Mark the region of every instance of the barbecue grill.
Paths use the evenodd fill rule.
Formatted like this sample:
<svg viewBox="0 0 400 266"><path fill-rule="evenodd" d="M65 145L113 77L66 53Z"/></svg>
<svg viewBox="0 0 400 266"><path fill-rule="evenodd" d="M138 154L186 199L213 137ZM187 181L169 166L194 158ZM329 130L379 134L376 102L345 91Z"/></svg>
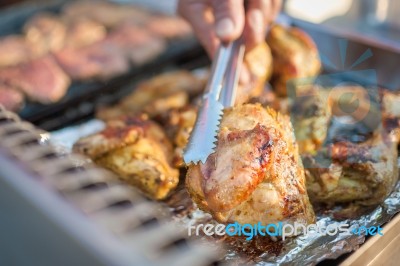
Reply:
<svg viewBox="0 0 400 266"><path fill-rule="evenodd" d="M46 131L69 127L92 118L97 105L114 103L129 93L136 83L152 75L169 69L182 68L191 70L206 66L209 62L204 52L194 40L181 40L158 60L105 83L95 82L73 85L67 97L59 103L48 106L29 105L18 115L0 108L0 229L0 265L186 265L222 265L227 263L220 261L226 249L220 244L211 244L203 239L189 237L185 226L172 216L170 208L165 204L148 200L134 188L128 186L110 172L96 166L83 157L72 154L49 141L51 134ZM343 34L328 26L318 26L299 20L283 17L280 18L303 29L312 36L322 54L329 58L338 58L338 53L334 45L344 37L348 39L348 60L355 60L365 49L371 49L375 59L371 62L362 62L361 67L365 69L375 69L378 80L372 80L362 72L344 72L333 77L332 82L352 81L359 84L381 86L394 90L400 87L400 79L390 62L400 62L400 48L357 35ZM387 258L394 255L399 242L400 224L398 215L384 227L384 237L372 237L357 251L350 256L343 256L336 260L322 264L362 265L372 260L371 265L390 262ZM19 29L27 17L40 10L58 11L65 1L43 1L42 5L35 6L24 4L3 12L0 17L3 22L0 28L1 35L13 33ZM324 68L327 74L338 71L325 64Z"/></svg>

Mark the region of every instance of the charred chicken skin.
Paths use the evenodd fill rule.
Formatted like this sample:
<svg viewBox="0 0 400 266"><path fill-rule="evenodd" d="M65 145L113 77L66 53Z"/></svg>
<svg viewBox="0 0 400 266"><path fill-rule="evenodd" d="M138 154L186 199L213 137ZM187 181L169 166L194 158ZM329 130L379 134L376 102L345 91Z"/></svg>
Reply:
<svg viewBox="0 0 400 266"><path fill-rule="evenodd" d="M306 170L307 186L311 201L331 204L340 203L351 203L353 207L374 206L382 202L393 189L398 179L397 155L398 131L398 113L395 109L397 96L389 92L382 93L377 105L372 102L365 88L358 86L338 87L332 90L310 86L314 89L310 100L300 98L293 103L292 118L295 128L296 137L303 143L300 150ZM346 115L342 112L347 109L353 110L351 114ZM318 104L316 99L323 99Z"/></svg>
<svg viewBox="0 0 400 266"><path fill-rule="evenodd" d="M392 190L398 179L397 154L397 145L390 141L386 141L383 135L378 132L364 142L360 143L353 143L349 141L344 141L331 144L319 151L315 157L308 155L304 155L304 162L307 169L306 174L308 191L312 201L327 203L355 203L361 206L373 206L383 202Z"/></svg>
<svg viewBox="0 0 400 266"><path fill-rule="evenodd" d="M304 224L312 223L315 219L312 207L309 201L305 185L304 172L289 119L277 113L271 109L265 109L259 105L246 104L226 110L222 120L216 150L207 160L205 164L193 165L189 167L186 179L186 186L193 199L201 209L212 214L215 219L221 222L236 221L240 223L255 223L260 222L264 224L281 222L290 223L298 222Z"/></svg>
<svg viewBox="0 0 400 266"><path fill-rule="evenodd" d="M106 128L102 131L96 134L80 139L74 146L73 150L89 157L96 163L115 172L122 179L134 186L139 188L142 192L150 198L158 200L163 199L177 186L179 179L179 172L171 166L173 149L162 128L155 123L143 116L138 117L125 117L108 121Z"/></svg>

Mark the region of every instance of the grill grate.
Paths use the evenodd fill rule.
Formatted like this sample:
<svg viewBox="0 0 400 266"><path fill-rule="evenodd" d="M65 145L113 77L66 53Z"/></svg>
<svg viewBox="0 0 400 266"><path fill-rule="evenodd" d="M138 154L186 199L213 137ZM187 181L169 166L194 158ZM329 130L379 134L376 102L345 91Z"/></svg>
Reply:
<svg viewBox="0 0 400 266"><path fill-rule="evenodd" d="M29 123L21 121L19 117L0 106L0 147L13 157L17 163L22 164L27 171L38 177L38 181L50 189L59 192L68 201L84 213L93 222L113 233L127 247L144 256L156 265L215 265L216 258L220 257L220 253L210 246L202 244L197 240L188 238L186 230L172 221L169 209L161 204L150 201L143 197L139 192L119 181L111 172L97 167L81 156L63 152L50 144L48 133L37 129Z"/></svg>

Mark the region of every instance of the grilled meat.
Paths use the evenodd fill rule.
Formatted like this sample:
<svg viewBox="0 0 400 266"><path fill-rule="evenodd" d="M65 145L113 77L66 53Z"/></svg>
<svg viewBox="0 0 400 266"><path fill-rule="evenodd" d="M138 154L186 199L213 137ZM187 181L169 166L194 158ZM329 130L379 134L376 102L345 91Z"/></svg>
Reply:
<svg viewBox="0 0 400 266"><path fill-rule="evenodd" d="M51 55L48 55L15 67L4 69L0 71L0 83L3 83L18 89L24 93L30 100L45 104L56 102L64 96L70 84L70 79L57 64Z"/></svg>
<svg viewBox="0 0 400 266"><path fill-rule="evenodd" d="M242 224L260 222L264 224L281 222L288 223L298 222L304 224L312 223L315 219L312 207L309 202L305 185L304 173L289 118L281 115L270 109L265 109L259 105L246 104L226 110L221 123L216 152L209 157L205 164L193 165L189 167L186 180L186 186L193 199L201 209L212 214L214 218L221 222L236 221Z"/></svg>
<svg viewBox="0 0 400 266"><path fill-rule="evenodd" d="M30 44L34 46L38 47L42 55L48 52L53 52L63 48L66 37L67 30L66 26L60 18L56 16L49 13L41 13L36 15L27 22L24 27L24 31L27 39Z"/></svg>
<svg viewBox="0 0 400 266"><path fill-rule="evenodd" d="M22 106L24 102L24 98L22 93L17 90L16 90L9 86L2 84L0 84L0 105L2 105L7 109L13 111L18 111Z"/></svg>
<svg viewBox="0 0 400 266"><path fill-rule="evenodd" d="M174 157L173 162L175 167L184 167L185 165L183 161L183 152L188 142L189 138L197 117L197 108L192 105L188 105L181 108L177 108L171 109L166 112L158 117L157 118L165 129L168 137L171 139L174 146Z"/></svg>
<svg viewBox="0 0 400 266"><path fill-rule="evenodd" d="M363 206L373 206L383 202L386 197L391 193L398 179L397 154L397 144L387 140L384 135L378 132L366 141L361 143L353 143L349 141L338 142L327 146L319 151L316 156L304 155L304 162L307 169L306 173L308 190L311 200L316 202L331 203L347 203L351 202Z"/></svg>
<svg viewBox="0 0 400 266"><path fill-rule="evenodd" d="M316 46L310 37L303 31L297 28L288 28L278 25L273 25L267 37L267 42L271 49L273 57L273 70L272 85L279 96L287 96L287 83L295 79L301 78L314 77L320 72L321 64Z"/></svg>
<svg viewBox="0 0 400 266"><path fill-rule="evenodd" d="M382 122L383 126L388 133L394 143L400 143L400 92L393 92L386 90L381 90L382 118Z"/></svg>
<svg viewBox="0 0 400 266"><path fill-rule="evenodd" d="M385 121L386 114L390 109L395 113L392 95L388 94L383 98L377 100L382 102L383 109L379 109L365 88L355 86L349 87L340 87L330 90L311 86L311 92L304 97L296 98L292 112L292 117L295 128L296 136L302 144L301 152L306 170L307 188L312 201L332 204L337 203L352 203L353 207L374 206L382 202L393 189L398 179L397 156L397 137L391 138L390 133L397 128L386 128ZM381 118L384 122L382 127Z"/></svg>
<svg viewBox="0 0 400 266"><path fill-rule="evenodd" d="M120 53L99 43L97 43L81 48L66 48L54 54L57 61L62 68L73 80L103 79L105 80L127 72L130 66L128 60Z"/></svg>
<svg viewBox="0 0 400 266"><path fill-rule="evenodd" d="M257 97L261 95L263 91L266 82L269 78L271 74L272 70L272 57L270 49L266 43L262 43L251 50L246 52L243 63L247 68L249 72L250 77L250 81L248 84L244 85L239 84L238 90L237 91L236 104L241 104L249 101L253 97Z"/></svg>
<svg viewBox="0 0 400 266"><path fill-rule="evenodd" d="M63 11L65 15L71 17L72 19L78 17L87 18L96 21L109 28L117 26L126 21L133 22L137 24L145 24L150 18L150 14L144 10L130 5L120 5L112 3L108 1L81 0L79 1L75 1L65 6Z"/></svg>
<svg viewBox="0 0 400 266"><path fill-rule="evenodd" d="M115 106L101 109L98 111L97 115L100 119L107 120L126 114L136 114L144 112L150 115L151 118L165 113L171 109L183 107L187 105L190 99L198 95L204 87L204 81L201 79L196 77L189 72L181 70L162 74L139 84L131 94L123 99L120 103Z"/></svg>
<svg viewBox="0 0 400 266"><path fill-rule="evenodd" d="M139 188L144 194L153 199L163 199L177 186L179 179L179 172L171 166L172 145L166 136L162 128L155 123L143 117L125 117L118 119L109 121L106 128L102 132L80 139L74 146L73 150L88 156L96 163L115 172L119 177L130 184Z"/></svg>
<svg viewBox="0 0 400 266"><path fill-rule="evenodd" d="M2 37L0 40L0 68L3 67L14 66L19 64L24 63L34 58L38 55L38 51L36 51L34 46L31 46L23 36L11 35L6 37Z"/></svg>
<svg viewBox="0 0 400 266"><path fill-rule="evenodd" d="M311 154L316 152L322 145L326 138L331 116L331 109L327 108L328 104L327 95L323 93L321 88L315 85L296 86L296 95L291 99L290 112L297 142L299 146L300 154L310 153Z"/></svg>
<svg viewBox="0 0 400 266"><path fill-rule="evenodd" d="M64 47L73 48L77 48L87 46L97 42L105 38L106 34L106 30L104 26L96 21L85 18L78 18L70 19L66 18L64 20L67 26L66 39L65 37Z"/></svg>
<svg viewBox="0 0 400 266"><path fill-rule="evenodd" d="M139 27L134 24L124 23L111 32L103 42L103 45L107 46L110 49L118 50L131 60L132 63L136 65L141 65L150 61L154 59L165 51L166 47L166 44L163 38L155 35L148 31Z"/></svg>
<svg viewBox="0 0 400 266"><path fill-rule="evenodd" d="M168 39L173 39L185 37L189 36L192 32L190 25L185 21L181 18L168 16L159 15L155 15L146 23L146 28L157 35L161 36Z"/></svg>

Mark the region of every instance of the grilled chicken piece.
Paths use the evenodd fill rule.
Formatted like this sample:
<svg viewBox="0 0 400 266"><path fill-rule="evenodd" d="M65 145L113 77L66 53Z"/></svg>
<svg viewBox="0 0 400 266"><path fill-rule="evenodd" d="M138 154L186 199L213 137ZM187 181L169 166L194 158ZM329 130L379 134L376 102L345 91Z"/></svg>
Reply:
<svg viewBox="0 0 400 266"><path fill-rule="evenodd" d="M75 1L65 6L63 11L65 15L71 17L72 19L78 17L88 18L98 22L109 28L117 26L126 21L133 22L137 24L144 24L150 19L150 15L147 11L137 7L130 5L120 5L112 3L108 1L83 0Z"/></svg>
<svg viewBox="0 0 400 266"><path fill-rule="evenodd" d="M3 67L14 66L19 64L24 63L34 58L38 55L39 51L36 51L34 46L31 46L23 36L13 35L8 36L0 38L0 68Z"/></svg>
<svg viewBox="0 0 400 266"><path fill-rule="evenodd" d="M297 28L288 28L278 25L271 26L267 41L272 51L273 59L273 70L272 85L279 96L287 96L287 83L296 79L301 78L314 77L320 72L321 64L317 48L312 39L303 31Z"/></svg>
<svg viewBox="0 0 400 266"><path fill-rule="evenodd" d="M290 107L289 107L296 138L299 148L300 154L310 153L311 154L315 153L322 145L326 138L329 124L331 119L331 108L328 108L328 95L317 85L296 86L296 94L291 101Z"/></svg>
<svg viewBox="0 0 400 266"><path fill-rule="evenodd" d="M70 79L57 64L51 55L47 55L16 67L4 69L0 71L0 83L3 83L18 89L24 93L30 100L45 104L57 102L59 100L64 96L70 84Z"/></svg>
<svg viewBox="0 0 400 266"><path fill-rule="evenodd" d="M174 39L179 38L191 36L192 32L190 25L187 22L180 18L176 17L159 15L155 15L146 23L146 28L157 35L161 36L168 39Z"/></svg>
<svg viewBox="0 0 400 266"><path fill-rule="evenodd" d="M151 61L164 52L166 48L166 43L164 39L149 32L144 29L139 27L134 24L128 23L124 23L111 32L104 41L103 44L111 49L118 50L131 60L132 63L136 65L141 65L147 63Z"/></svg>
<svg viewBox="0 0 400 266"><path fill-rule="evenodd" d="M66 26L60 18L56 16L49 13L41 13L36 15L27 22L24 27L24 32L29 43L34 46L39 47L40 52L42 55L48 52L54 52L61 49L64 45L66 38L67 29Z"/></svg>
<svg viewBox="0 0 400 266"><path fill-rule="evenodd" d="M128 60L119 52L105 46L100 43L96 43L82 48L65 48L55 54L55 58L64 71L74 80L84 80L95 79L106 80L127 72L130 66Z"/></svg>
<svg viewBox="0 0 400 266"><path fill-rule="evenodd" d="M103 120L107 120L126 114L138 114L144 112L153 117L166 113L170 109L178 108L186 106L189 102L190 99L198 95L204 87L204 80L196 77L188 71L181 70L162 74L140 84L134 89L133 93L123 99L120 103L115 106L101 109L97 112L97 117Z"/></svg>
<svg viewBox="0 0 400 266"><path fill-rule="evenodd" d="M96 163L115 172L119 177L128 183L139 188L142 192L150 198L158 200L163 199L177 186L179 179L179 172L171 166L171 161L172 147L162 128L155 123L143 117L126 117L109 121L106 128L101 132L81 139L72 147L74 151L88 156Z"/></svg>
<svg viewBox="0 0 400 266"><path fill-rule="evenodd" d="M2 84L0 84L0 105L4 106L7 109L11 111L16 111L20 110L23 105L24 101L24 98L22 93L17 90L16 90L9 86Z"/></svg>
<svg viewBox="0 0 400 266"><path fill-rule="evenodd" d="M304 155L304 162L307 169L306 173L308 190L311 200L316 202L331 203L347 203L351 202L363 206L373 206L383 202L393 189L398 179L397 155L397 144L388 139L382 132L377 132L365 142L357 143L346 141L336 142L320 150L316 156Z"/></svg>
<svg viewBox="0 0 400 266"><path fill-rule="evenodd" d="M382 118L382 122L385 129L391 137L392 141L396 143L400 143L400 92L393 92L386 90L381 90Z"/></svg>
<svg viewBox="0 0 400 266"><path fill-rule="evenodd" d="M221 222L258 223L266 224L279 222L308 224L314 221L315 217L307 195L303 168L294 137L289 118L281 115L270 109L265 109L259 105L246 104L226 110L222 120L215 154L210 155L205 164L193 165L189 167L186 180L186 186L192 198L201 209L212 214L215 219Z"/></svg>
<svg viewBox="0 0 400 266"><path fill-rule="evenodd" d="M73 18L75 19L63 18L67 26L66 39L65 37L64 47L73 48L78 48L90 45L99 41L105 38L107 32L104 26L96 21L85 18Z"/></svg>
<svg viewBox="0 0 400 266"><path fill-rule="evenodd" d="M241 104L247 102L252 98L260 96L263 92L266 81L269 79L272 72L272 57L270 49L266 43L262 43L251 50L246 52L243 63L247 68L249 72L250 78L250 82L244 86L239 84L237 92L236 100L236 104Z"/></svg>
<svg viewBox="0 0 400 266"><path fill-rule="evenodd" d="M295 126L295 132L299 142L304 144L301 152L306 170L307 188L312 201L332 204L339 203L352 203L352 207L360 208L364 206L374 206L382 202L393 189L398 179L397 156L397 138L390 138L390 131L381 120L385 121L387 109L391 109L395 112L391 106L396 105L389 102L394 99L388 94L382 101L383 109L378 108L365 88L354 86L349 87L337 87L331 90L313 87L312 93L305 97L298 97L295 104L296 108L292 109L292 119ZM311 138L307 145L307 137ZM346 109L351 111L346 115Z"/></svg>
<svg viewBox="0 0 400 266"><path fill-rule="evenodd" d="M183 159L183 152L188 142L189 138L197 117L197 108L193 105L188 105L181 108L176 108L169 110L157 118L165 130L169 139L171 139L174 146L174 158L173 160L174 166L179 168L185 166Z"/></svg>

